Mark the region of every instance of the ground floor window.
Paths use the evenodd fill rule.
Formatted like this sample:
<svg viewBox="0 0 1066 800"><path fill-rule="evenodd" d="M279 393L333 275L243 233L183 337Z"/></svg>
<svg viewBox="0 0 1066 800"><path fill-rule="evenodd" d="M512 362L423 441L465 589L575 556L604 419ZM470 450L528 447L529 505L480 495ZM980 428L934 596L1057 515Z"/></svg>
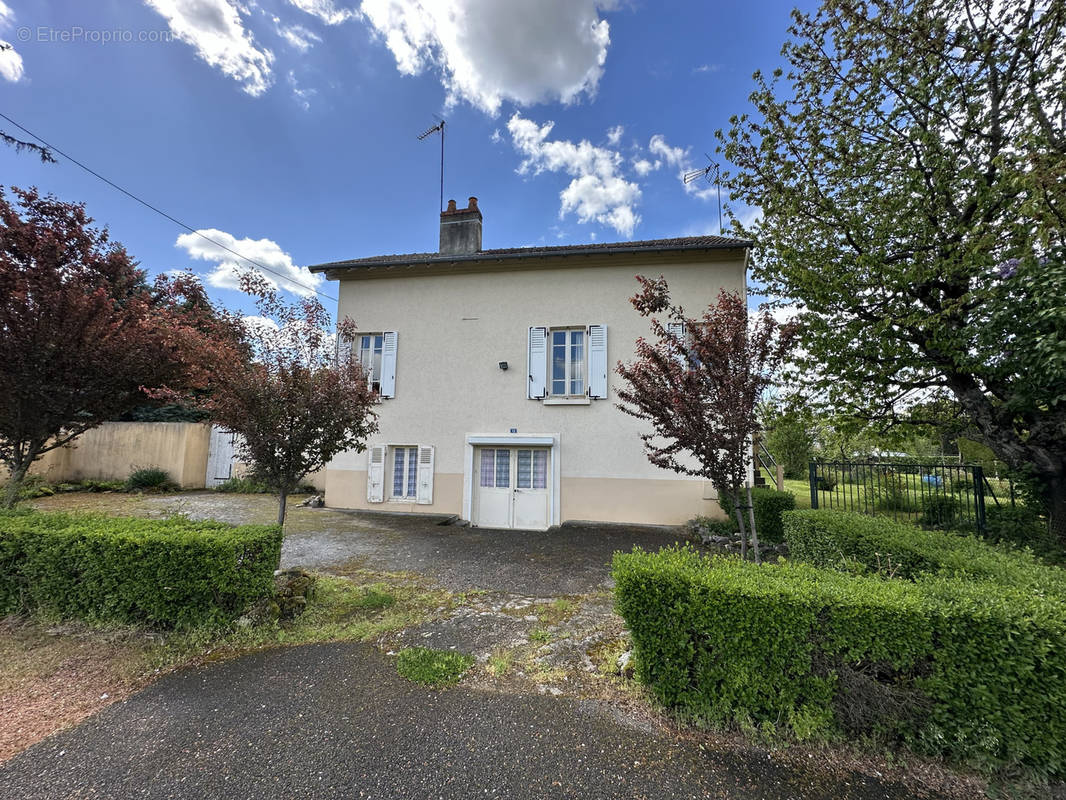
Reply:
<svg viewBox="0 0 1066 800"><path fill-rule="evenodd" d="M391 497L395 499L411 500L416 498L417 490L417 476L418 446L400 446L390 448L392 459L391 467L392 481Z"/></svg>

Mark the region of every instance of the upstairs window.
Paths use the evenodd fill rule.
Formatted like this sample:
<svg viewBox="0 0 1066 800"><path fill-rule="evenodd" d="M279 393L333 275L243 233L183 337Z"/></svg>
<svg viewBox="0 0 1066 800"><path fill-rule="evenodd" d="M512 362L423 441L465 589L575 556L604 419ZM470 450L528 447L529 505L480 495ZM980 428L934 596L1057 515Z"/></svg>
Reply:
<svg viewBox="0 0 1066 800"><path fill-rule="evenodd" d="M397 358L397 334L394 330L375 333L358 333L353 343L353 353L366 372L370 387L384 398L395 397L396 362Z"/></svg>
<svg viewBox="0 0 1066 800"><path fill-rule="evenodd" d="M586 395L585 375L586 371L586 333L584 328L578 329L554 329L550 331L551 347L551 370L549 395L559 397L581 397Z"/></svg>
<svg viewBox="0 0 1066 800"><path fill-rule="evenodd" d="M528 399L555 399L564 403L607 398L607 326L601 323L580 327L550 327L534 326L528 329L527 364L528 368L527 395Z"/></svg>
<svg viewBox="0 0 1066 800"><path fill-rule="evenodd" d="M357 357L367 374L371 387L375 391L380 392L382 359L384 342L384 334L364 334L358 337Z"/></svg>

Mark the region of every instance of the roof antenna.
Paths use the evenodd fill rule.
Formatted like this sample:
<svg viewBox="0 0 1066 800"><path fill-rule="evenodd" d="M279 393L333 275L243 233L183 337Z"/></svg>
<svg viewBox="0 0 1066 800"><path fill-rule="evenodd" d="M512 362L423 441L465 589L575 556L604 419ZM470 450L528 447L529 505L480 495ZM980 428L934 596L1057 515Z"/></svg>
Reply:
<svg viewBox="0 0 1066 800"><path fill-rule="evenodd" d="M709 155L705 153L706 157L710 163L707 167L687 172L683 175L683 183L687 185L703 177L707 178L708 182L713 182L717 189L718 208L720 235L724 235L722 219L720 178L719 165ZM714 174L712 179L711 174L712 170Z"/></svg>
<svg viewBox="0 0 1066 800"><path fill-rule="evenodd" d="M440 185L440 209L442 213L444 209L443 200L444 157L444 143L445 123L444 119L434 114L434 118L438 120L438 124L426 130L417 137L419 141L423 141L432 134L438 131L440 132L441 146Z"/></svg>

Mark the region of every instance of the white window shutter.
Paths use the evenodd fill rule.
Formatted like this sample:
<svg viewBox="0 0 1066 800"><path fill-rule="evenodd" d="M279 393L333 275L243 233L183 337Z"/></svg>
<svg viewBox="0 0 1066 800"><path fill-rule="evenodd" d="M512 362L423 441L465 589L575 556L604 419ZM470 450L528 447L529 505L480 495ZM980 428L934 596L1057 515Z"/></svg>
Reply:
<svg viewBox="0 0 1066 800"><path fill-rule="evenodd" d="M383 336L383 344L380 383L380 393L382 397L391 398L395 396L396 369L397 355L397 344L398 336L396 331L384 331Z"/></svg>
<svg viewBox="0 0 1066 800"><path fill-rule="evenodd" d="M433 498L434 446L419 446L418 451L417 476L417 504L432 504Z"/></svg>
<svg viewBox="0 0 1066 800"><path fill-rule="evenodd" d="M686 341L686 327L684 323L668 323L666 327L668 334L678 342L684 348ZM679 354L675 356L678 363L684 368L688 368L688 360L685 354Z"/></svg>
<svg viewBox="0 0 1066 800"><path fill-rule="evenodd" d="M589 373L588 384L589 397L602 399L607 397L607 326L603 324L589 325L588 332Z"/></svg>
<svg viewBox="0 0 1066 800"><path fill-rule="evenodd" d="M367 477L367 501L373 503L380 503L384 501L384 473L386 457L386 446L379 445L369 448L368 453L369 463Z"/></svg>
<svg viewBox="0 0 1066 800"><path fill-rule="evenodd" d="M528 370L527 399L543 399L546 393L547 351L547 328L538 326L529 327L527 363Z"/></svg>

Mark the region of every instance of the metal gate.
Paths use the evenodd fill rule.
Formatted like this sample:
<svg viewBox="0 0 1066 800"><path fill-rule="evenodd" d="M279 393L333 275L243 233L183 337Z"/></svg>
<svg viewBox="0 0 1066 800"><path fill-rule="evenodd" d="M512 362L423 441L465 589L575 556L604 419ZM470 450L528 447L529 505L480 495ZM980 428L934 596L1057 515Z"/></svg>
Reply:
<svg viewBox="0 0 1066 800"><path fill-rule="evenodd" d="M928 529L984 531L986 496L990 495L995 503L1000 504L980 465L957 465L890 462L809 462L809 486L812 509L835 508L912 522Z"/></svg>

